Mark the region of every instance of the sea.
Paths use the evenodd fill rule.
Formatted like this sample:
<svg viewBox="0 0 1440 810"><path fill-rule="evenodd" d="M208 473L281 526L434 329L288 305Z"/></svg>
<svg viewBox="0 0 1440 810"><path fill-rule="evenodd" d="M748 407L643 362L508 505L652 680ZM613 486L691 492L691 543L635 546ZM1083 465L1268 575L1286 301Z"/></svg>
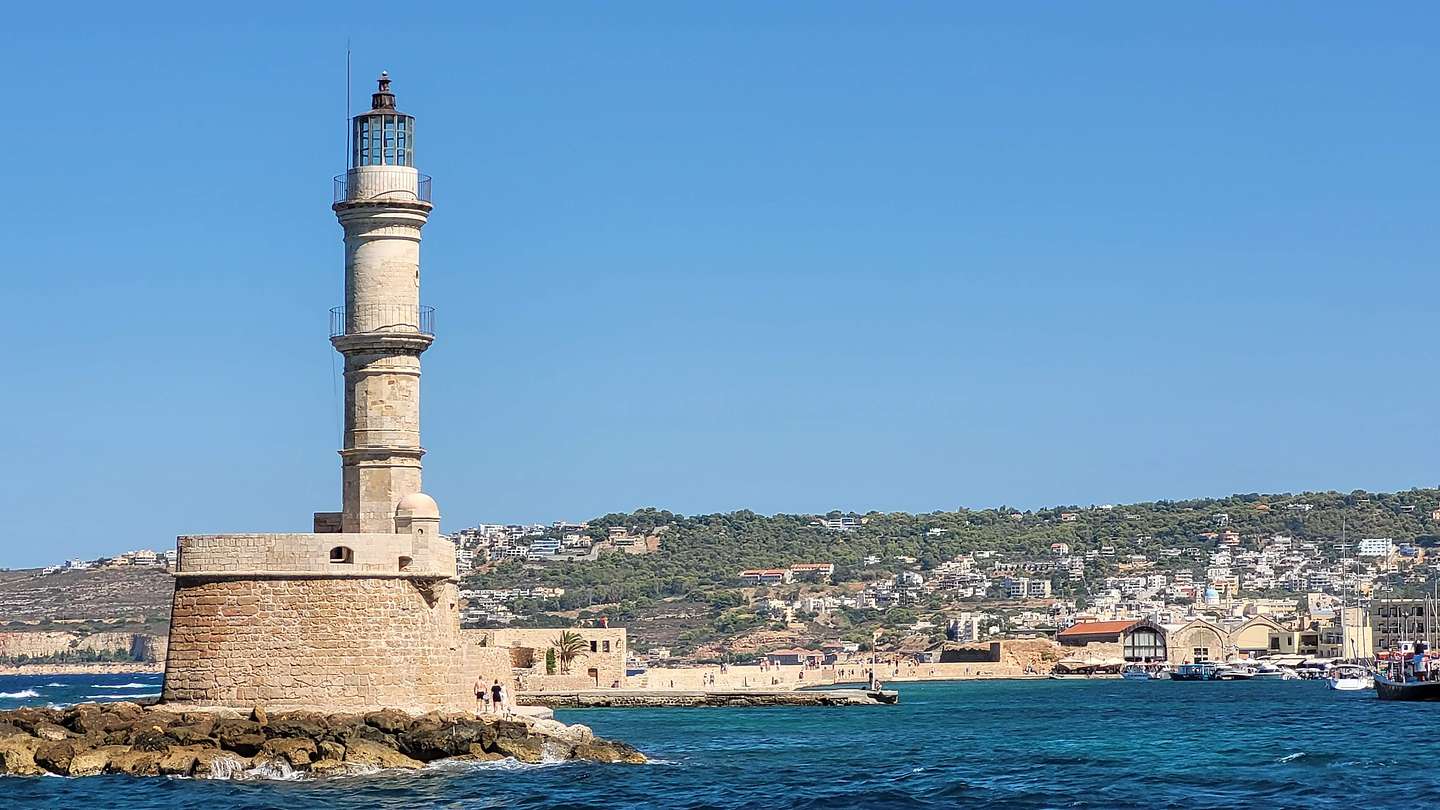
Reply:
<svg viewBox="0 0 1440 810"><path fill-rule="evenodd" d="M612 709L557 712L557 718L636 745L653 760L644 766L551 763L440 764L419 772L389 772L324 779L224 781L112 775L78 778L9 776L0 780L0 808L255 808L1083 808L1440 808L1440 704L1378 702L1372 693L1338 693L1315 681L1183 682L1103 680L1043 680L900 683L900 705L838 708ZM0 708L149 697L160 691L158 675L0 677Z"/></svg>

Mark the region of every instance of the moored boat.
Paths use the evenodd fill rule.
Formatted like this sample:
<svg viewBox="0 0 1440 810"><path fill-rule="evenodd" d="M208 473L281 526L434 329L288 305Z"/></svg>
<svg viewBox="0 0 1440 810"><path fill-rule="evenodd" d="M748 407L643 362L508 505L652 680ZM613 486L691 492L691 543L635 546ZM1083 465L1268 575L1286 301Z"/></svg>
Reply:
<svg viewBox="0 0 1440 810"><path fill-rule="evenodd" d="M1330 689L1340 691L1362 691L1377 687L1378 678L1365 668L1359 665L1351 664L1339 664L1331 667L1327 673L1327 682Z"/></svg>
<svg viewBox="0 0 1440 810"><path fill-rule="evenodd" d="M1122 669L1121 674L1122 678L1129 680L1138 680L1147 681L1151 679L1150 674L1142 664L1128 664Z"/></svg>
<svg viewBox="0 0 1440 810"><path fill-rule="evenodd" d="M1393 701L1440 701L1440 680L1402 682L1393 680L1383 674L1375 674L1372 679L1378 699Z"/></svg>
<svg viewBox="0 0 1440 810"><path fill-rule="evenodd" d="M1171 679L1177 681L1210 681L1219 680L1221 666L1215 662L1183 663L1171 673Z"/></svg>

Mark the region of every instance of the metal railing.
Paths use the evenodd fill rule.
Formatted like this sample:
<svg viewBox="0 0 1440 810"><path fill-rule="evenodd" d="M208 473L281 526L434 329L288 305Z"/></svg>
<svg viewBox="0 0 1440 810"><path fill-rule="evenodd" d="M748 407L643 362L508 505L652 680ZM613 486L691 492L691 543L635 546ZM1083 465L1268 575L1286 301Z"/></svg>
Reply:
<svg viewBox="0 0 1440 810"><path fill-rule="evenodd" d="M434 335L434 307L399 304L366 304L352 309L342 306L330 309L330 337L346 335L389 332Z"/></svg>
<svg viewBox="0 0 1440 810"><path fill-rule="evenodd" d="M378 169L362 171L353 170L333 177L333 202L364 201L396 195L426 202L432 202L432 176L399 169L390 170Z"/></svg>

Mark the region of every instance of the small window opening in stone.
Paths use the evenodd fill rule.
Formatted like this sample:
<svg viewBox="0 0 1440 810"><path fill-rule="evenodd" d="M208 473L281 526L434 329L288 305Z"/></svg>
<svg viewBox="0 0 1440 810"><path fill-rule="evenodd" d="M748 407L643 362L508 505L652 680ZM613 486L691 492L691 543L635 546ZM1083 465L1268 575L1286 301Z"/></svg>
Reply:
<svg viewBox="0 0 1440 810"><path fill-rule="evenodd" d="M611 651L611 642L607 640L602 642L602 651L607 653Z"/></svg>
<svg viewBox="0 0 1440 810"><path fill-rule="evenodd" d="M353 553L350 548L342 546L338 546L330 549L330 561L333 563L339 563L348 564L353 563Z"/></svg>
<svg viewBox="0 0 1440 810"><path fill-rule="evenodd" d="M398 561L399 565L399 570L404 571L410 568L413 560L410 556L401 556Z"/></svg>
<svg viewBox="0 0 1440 810"><path fill-rule="evenodd" d="M597 642L593 640L589 642L590 650L592 652L598 652L597 646Z"/></svg>

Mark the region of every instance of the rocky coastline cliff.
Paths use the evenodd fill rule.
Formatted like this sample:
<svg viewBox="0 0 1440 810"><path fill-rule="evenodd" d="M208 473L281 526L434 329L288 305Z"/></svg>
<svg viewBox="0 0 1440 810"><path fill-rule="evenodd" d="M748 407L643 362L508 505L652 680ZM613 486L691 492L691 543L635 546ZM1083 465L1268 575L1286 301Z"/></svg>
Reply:
<svg viewBox="0 0 1440 810"><path fill-rule="evenodd" d="M0 712L0 773L12 775L45 775L82 776L109 773L215 778L337 776L387 769L417 769L437 760L492 761L510 758L527 763L578 760L606 763L645 763L646 757L628 744L597 738L587 726L519 716L505 718L435 713L416 716L392 709L354 715L299 711L271 714L257 708L247 715L234 711L176 711L163 706L120 702L79 704L65 709L23 708Z"/></svg>

